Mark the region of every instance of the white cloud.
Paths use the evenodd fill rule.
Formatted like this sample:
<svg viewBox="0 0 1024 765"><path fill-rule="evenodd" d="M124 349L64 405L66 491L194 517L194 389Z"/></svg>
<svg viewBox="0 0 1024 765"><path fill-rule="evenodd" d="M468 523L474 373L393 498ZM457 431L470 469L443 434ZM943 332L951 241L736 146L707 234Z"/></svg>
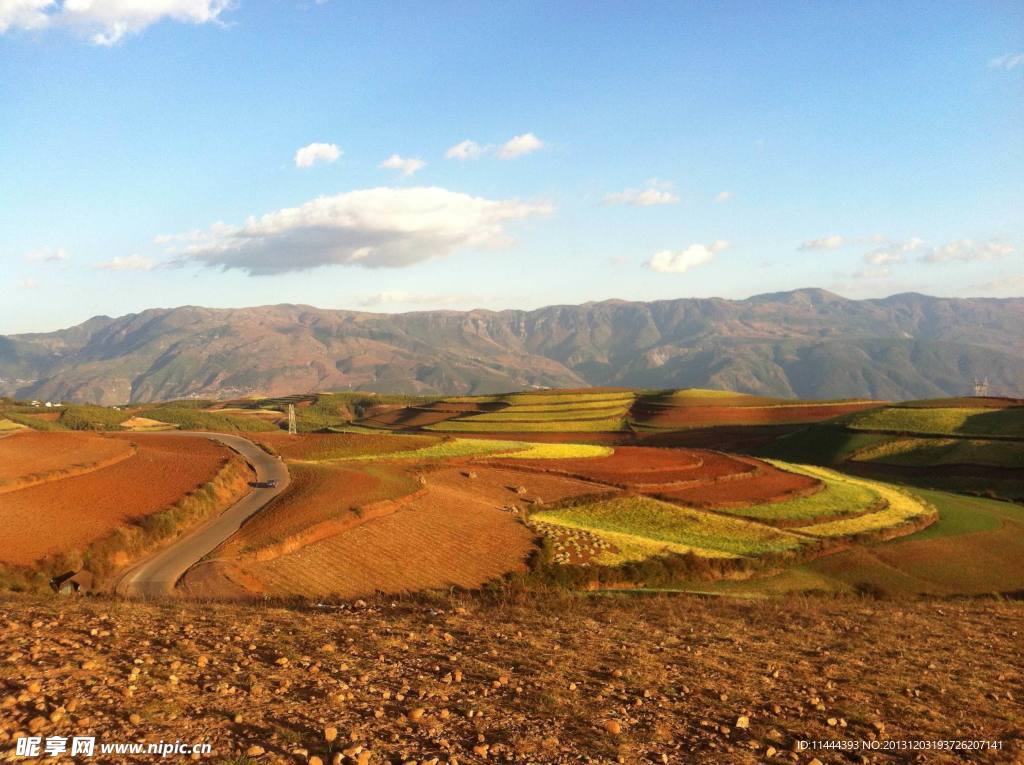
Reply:
<svg viewBox="0 0 1024 765"><path fill-rule="evenodd" d="M999 68L1007 70L1011 70L1019 65L1024 64L1024 53L1016 53L1014 54L1007 54L990 60L987 65L991 68Z"/></svg>
<svg viewBox="0 0 1024 765"><path fill-rule="evenodd" d="M324 163L333 163L341 156L342 152L338 146L332 143L313 142L297 150L294 156L294 163L296 167L303 168L308 168L319 162Z"/></svg>
<svg viewBox="0 0 1024 765"><path fill-rule="evenodd" d="M921 261L928 263L968 262L989 261L996 260L1011 255L1014 251L1014 247L1007 243L996 240L976 243L968 238L948 243L940 247L931 248L921 257Z"/></svg>
<svg viewBox="0 0 1024 765"><path fill-rule="evenodd" d="M526 133L512 138L502 145L498 152L499 159L512 159L538 151L544 147L544 143L536 136L532 133Z"/></svg>
<svg viewBox="0 0 1024 765"><path fill-rule="evenodd" d="M164 19L196 24L217 23L222 13L233 5L232 0L65 0L59 3L53 0L0 0L0 34L11 28L38 29L46 27L66 27L85 34L93 44L105 46L115 45L128 35L135 34Z"/></svg>
<svg viewBox="0 0 1024 765"><path fill-rule="evenodd" d="M653 271L663 273L682 273L713 261L716 254L725 250L729 247L729 242L722 240L718 240L709 245L697 243L689 245L686 249L678 251L664 250L654 254L647 265Z"/></svg>
<svg viewBox="0 0 1024 765"><path fill-rule="evenodd" d="M899 263L903 261L905 256L923 247L923 240L915 237L905 241L890 241L864 254L863 258L865 262L871 265L878 266L885 264Z"/></svg>
<svg viewBox="0 0 1024 765"><path fill-rule="evenodd" d="M26 279L20 282L16 285L21 289L30 290L38 288L39 284L36 280L32 279Z"/></svg>
<svg viewBox="0 0 1024 765"><path fill-rule="evenodd" d="M66 262L70 257L67 251L63 248L43 248L26 254L26 260L30 262Z"/></svg>
<svg viewBox="0 0 1024 765"><path fill-rule="evenodd" d="M647 187L643 189L628 188L622 191L608 194L604 200L606 204L615 205L650 206L673 204L679 203L679 197L671 190L672 184L654 179L647 181Z"/></svg>
<svg viewBox="0 0 1024 765"><path fill-rule="evenodd" d="M719 203L723 203L727 202L731 200L733 196L732 192L728 191L722 191L714 196L714 202Z"/></svg>
<svg viewBox="0 0 1024 765"><path fill-rule="evenodd" d="M472 140L465 140L448 148L445 154L445 159L454 159L462 161L473 160L477 159L490 150L491 146L484 146Z"/></svg>
<svg viewBox="0 0 1024 765"><path fill-rule="evenodd" d="M204 240L186 248L178 263L190 259L226 269L238 268L254 275L301 271L332 264L357 265L370 268L407 266L467 249L495 249L512 243L504 228L505 222L549 214L553 209L549 204L486 199L435 187L365 189L314 199L296 208L287 208L249 219L241 226L216 225L209 230Z"/></svg>
<svg viewBox="0 0 1024 765"><path fill-rule="evenodd" d="M843 236L836 234L824 237L805 241L797 248L801 251L811 251L834 250L842 247L846 242Z"/></svg>
<svg viewBox="0 0 1024 765"><path fill-rule="evenodd" d="M49 21L49 16L45 11L56 3L52 0L0 0L0 35L11 28L18 29L36 29L45 26Z"/></svg>
<svg viewBox="0 0 1024 765"><path fill-rule="evenodd" d="M99 270L116 271L151 270L156 267L157 263L154 259L135 254L128 256L122 256L116 257L108 261L95 264L93 268Z"/></svg>
<svg viewBox="0 0 1024 765"><path fill-rule="evenodd" d="M397 154L393 154L380 164L381 168L400 170L404 176L409 176L417 172L425 166L426 162L420 159L410 158L403 158Z"/></svg>

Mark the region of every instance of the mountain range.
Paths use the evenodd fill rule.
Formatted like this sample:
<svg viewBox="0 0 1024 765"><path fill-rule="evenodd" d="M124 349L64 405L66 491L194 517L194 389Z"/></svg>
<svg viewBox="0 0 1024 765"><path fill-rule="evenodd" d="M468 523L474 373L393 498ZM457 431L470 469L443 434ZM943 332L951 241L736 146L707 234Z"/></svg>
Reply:
<svg viewBox="0 0 1024 765"><path fill-rule="evenodd" d="M820 289L803 289L736 300L714 298L632 302L617 300L528 310L427 311L387 315L289 304L238 309L187 307L148 310L116 318L97 316L74 327L53 332L0 336L0 394L18 397L113 404L191 397L216 398L352 389L399 393L488 393L539 387L620 386L654 388L687 387L721 388L766 395L805 398L867 397L894 400L968 394L976 377L989 379L991 394L1024 394L1024 299L954 299L907 293L881 299L851 300Z"/></svg>

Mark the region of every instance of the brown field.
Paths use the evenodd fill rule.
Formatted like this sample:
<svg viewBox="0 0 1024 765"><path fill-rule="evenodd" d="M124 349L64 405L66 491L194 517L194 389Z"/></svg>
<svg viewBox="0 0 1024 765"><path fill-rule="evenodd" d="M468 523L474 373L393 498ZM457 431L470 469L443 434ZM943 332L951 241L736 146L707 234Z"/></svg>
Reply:
<svg viewBox="0 0 1024 765"><path fill-rule="evenodd" d="M76 476L37 485L0 495L0 524L8 541L0 549L0 563L29 564L46 556L85 546L123 524L162 510L213 477L226 458L228 451L205 438L162 437L154 435L138 440L136 454L114 465ZM126 433L109 437L128 446L132 437ZM66 435L62 433L38 434L47 437ZM2 448L13 438L0 442Z"/></svg>
<svg viewBox="0 0 1024 765"><path fill-rule="evenodd" d="M26 431L0 441L0 492L70 475L83 473L131 456L134 451L130 443L91 433L79 432L47 432Z"/></svg>
<svg viewBox="0 0 1024 765"><path fill-rule="evenodd" d="M657 486L683 482L698 482L702 484L755 472L768 466L758 461L702 450L664 449L640 447L618 447L612 456L585 459L539 460L494 461L511 467L572 475L583 479L625 487Z"/></svg>
<svg viewBox="0 0 1024 765"><path fill-rule="evenodd" d="M15 731L35 730L35 736L98 735L101 741L212 741L215 763L300 763L315 756L326 762L351 745L368 750L371 764L408 762L583 763L677 764L832 763L1020 763L1024 757L1024 710L1020 702L1024 603L990 600L903 602L857 598L801 597L749 601L684 597L532 597L517 603L459 596L372 600L366 605L299 609L202 603L127 604L92 598L71 601L7 595L0 602L0 643L13 659L0 664L0 696L7 696L0 722L5 752ZM800 740L843 742L878 740L898 747L864 756L794 750ZM1001 740L1001 751L899 751L899 741ZM323 726L336 726L341 735L333 744L325 743ZM131 696L124 692L133 666L140 673ZM140 762L140 758L108 756L104 763ZM253 760L245 752L257 744L266 754Z"/></svg>
<svg viewBox="0 0 1024 765"><path fill-rule="evenodd" d="M352 509L378 501L397 498L415 491L420 486L413 476L399 468L384 466L361 466L355 469L310 465L289 465L291 484L283 495L243 526L227 545L236 550L256 549L281 542L325 521L348 517L356 518Z"/></svg>
<svg viewBox="0 0 1024 765"><path fill-rule="evenodd" d="M520 515L505 509L539 497L547 502L602 491L604 487L559 476L525 475L521 472L475 466L476 479L467 477L465 468L445 468L427 473L425 489L387 515L369 519L349 529L268 561L242 560L234 581L256 583L261 593L276 596L306 595L352 597L378 591L392 593L451 587L474 588L510 572L520 570L533 549L534 534L520 520ZM523 496L512 490L518 485L528 489Z"/></svg>
<svg viewBox="0 0 1024 765"><path fill-rule="evenodd" d="M815 422L866 409L879 407L876 402L858 402L815 405L735 406L656 406L634 411L633 418L644 425L661 428L682 427L700 427L741 424L752 425L803 423Z"/></svg>
<svg viewBox="0 0 1024 765"><path fill-rule="evenodd" d="M712 508L723 508L780 502L818 492L825 486L822 482L809 476L788 472L767 464L757 462L757 476L751 480L722 480L680 489L656 490L659 497L697 507Z"/></svg>

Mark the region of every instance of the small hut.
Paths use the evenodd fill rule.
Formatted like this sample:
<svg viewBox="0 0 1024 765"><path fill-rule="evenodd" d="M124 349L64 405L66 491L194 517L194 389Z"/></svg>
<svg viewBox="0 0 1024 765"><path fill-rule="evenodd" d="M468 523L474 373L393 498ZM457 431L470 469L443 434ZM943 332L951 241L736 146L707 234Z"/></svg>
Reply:
<svg viewBox="0 0 1024 765"><path fill-rule="evenodd" d="M92 573L84 569L77 572L67 572L51 579L50 584L51 588L57 593L64 596L83 594L91 590L93 583L93 578Z"/></svg>

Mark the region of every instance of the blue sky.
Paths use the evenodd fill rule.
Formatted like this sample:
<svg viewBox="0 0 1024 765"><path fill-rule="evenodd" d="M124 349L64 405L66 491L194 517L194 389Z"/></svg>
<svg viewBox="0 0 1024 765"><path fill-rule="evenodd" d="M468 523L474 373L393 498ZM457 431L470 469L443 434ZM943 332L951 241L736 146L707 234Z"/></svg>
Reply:
<svg viewBox="0 0 1024 765"><path fill-rule="evenodd" d="M242 306L290 302L379 312L445 308L522 308L614 298L645 300L711 295L735 298L814 285L857 298L914 290L938 295L1019 296L1024 289L1024 3L699 3L369 3L303 0L0 0L0 263L4 284L0 333L41 331L160 305Z"/></svg>

